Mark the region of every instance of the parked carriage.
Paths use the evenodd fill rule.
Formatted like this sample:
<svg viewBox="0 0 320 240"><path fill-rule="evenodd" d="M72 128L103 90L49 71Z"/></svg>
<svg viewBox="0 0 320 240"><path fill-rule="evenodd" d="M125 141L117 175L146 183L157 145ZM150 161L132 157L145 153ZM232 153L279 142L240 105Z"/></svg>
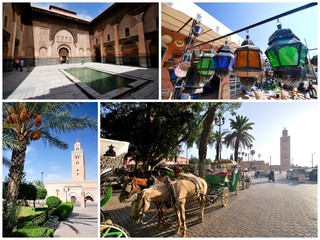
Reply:
<svg viewBox="0 0 320 240"><path fill-rule="evenodd" d="M205 179L208 185L208 189L206 197L207 202L212 203L217 202L220 198L222 206L227 206L229 199L229 193L234 191L237 195L239 191L239 184L240 173L236 167L236 163L230 160L221 160L214 163L213 166L215 172L205 175Z"/></svg>

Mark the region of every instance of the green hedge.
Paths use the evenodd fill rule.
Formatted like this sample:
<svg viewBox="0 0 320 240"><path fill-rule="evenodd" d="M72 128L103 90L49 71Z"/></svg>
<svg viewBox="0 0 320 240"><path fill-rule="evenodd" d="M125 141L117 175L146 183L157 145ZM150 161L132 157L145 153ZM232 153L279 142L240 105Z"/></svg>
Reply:
<svg viewBox="0 0 320 240"><path fill-rule="evenodd" d="M50 196L46 198L46 203L49 208L56 208L61 204L61 200L58 197L54 196Z"/></svg>
<svg viewBox="0 0 320 240"><path fill-rule="evenodd" d="M65 220L73 210L73 206L74 207L72 202L68 202L64 203L59 206L55 209L53 214L58 216L61 221Z"/></svg>

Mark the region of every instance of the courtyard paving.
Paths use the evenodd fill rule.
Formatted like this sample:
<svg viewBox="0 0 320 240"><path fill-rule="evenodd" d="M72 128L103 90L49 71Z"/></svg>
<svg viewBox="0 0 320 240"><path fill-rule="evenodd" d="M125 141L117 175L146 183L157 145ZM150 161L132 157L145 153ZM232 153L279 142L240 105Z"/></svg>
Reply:
<svg viewBox="0 0 320 240"><path fill-rule="evenodd" d="M54 233L54 237L61 237L65 238L70 237L87 237L96 238L98 235L98 207L97 203L87 203L87 208L74 207L73 211L68 218L64 221L60 222L58 227Z"/></svg>
<svg viewBox="0 0 320 240"><path fill-rule="evenodd" d="M198 219L199 211L199 204L195 202L186 205L187 236L194 238L203 237L234 238L238 237L245 238L318 238L318 186L317 182L307 180L306 183L301 183L297 180L289 180L285 179L286 173L282 171L282 174L276 173L276 183L268 182L267 178L253 179L253 183L249 189L241 190L239 194L230 193L230 199L229 204L225 207L222 206L220 201L210 205L206 204L204 222L201 223ZM165 215L169 219L163 227L157 227L157 213L154 206L146 215L145 221L153 220L146 225L134 225L130 222L129 217L131 209L131 203L119 203L118 199L119 191L114 191L114 195L102 210L106 213L113 222L123 227L129 232L131 237L178 237L175 233L177 225L177 220L175 215L172 210L166 210Z"/></svg>
<svg viewBox="0 0 320 240"><path fill-rule="evenodd" d="M3 73L3 99L13 100L32 99L53 99L51 100L64 99L159 99L159 83L158 68L145 68L107 64L97 63L86 63L82 65L78 63L76 64L68 64L44 66L38 66L27 70L26 66L23 72L13 70L12 72L7 72ZM74 81L66 76L63 72L64 69L74 67L79 67L81 66L88 67L99 70L108 72L114 74L121 75L133 78L137 80L131 87L122 89L117 89L107 94L101 95L94 94L81 83Z"/></svg>

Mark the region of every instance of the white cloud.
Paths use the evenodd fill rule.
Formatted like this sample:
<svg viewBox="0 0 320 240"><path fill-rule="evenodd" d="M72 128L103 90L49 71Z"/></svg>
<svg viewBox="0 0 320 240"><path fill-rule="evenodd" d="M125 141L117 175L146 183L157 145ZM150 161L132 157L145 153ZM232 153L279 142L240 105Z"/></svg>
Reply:
<svg viewBox="0 0 320 240"><path fill-rule="evenodd" d="M77 16L80 18L90 21L94 18L93 17L86 13L77 13Z"/></svg>
<svg viewBox="0 0 320 240"><path fill-rule="evenodd" d="M49 167L51 170L56 170L61 169L64 167L62 165L54 164Z"/></svg>

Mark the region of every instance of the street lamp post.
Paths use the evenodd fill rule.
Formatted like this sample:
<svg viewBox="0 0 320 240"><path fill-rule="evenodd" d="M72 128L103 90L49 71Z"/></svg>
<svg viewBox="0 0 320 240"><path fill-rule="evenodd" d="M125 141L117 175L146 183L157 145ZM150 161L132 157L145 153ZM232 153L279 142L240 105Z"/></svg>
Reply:
<svg viewBox="0 0 320 240"><path fill-rule="evenodd" d="M41 172L41 182L43 186L43 172Z"/></svg>
<svg viewBox="0 0 320 240"><path fill-rule="evenodd" d="M70 189L71 188L64 188L64 190L66 194L66 201L64 202L67 202L67 198L68 192Z"/></svg>
<svg viewBox="0 0 320 240"><path fill-rule="evenodd" d="M224 125L225 121L225 119L221 114L220 112L216 118L215 116L215 123L219 128L218 146L218 150L220 151L217 151L216 160L220 160L221 158L221 153L222 149L221 142L221 126Z"/></svg>

